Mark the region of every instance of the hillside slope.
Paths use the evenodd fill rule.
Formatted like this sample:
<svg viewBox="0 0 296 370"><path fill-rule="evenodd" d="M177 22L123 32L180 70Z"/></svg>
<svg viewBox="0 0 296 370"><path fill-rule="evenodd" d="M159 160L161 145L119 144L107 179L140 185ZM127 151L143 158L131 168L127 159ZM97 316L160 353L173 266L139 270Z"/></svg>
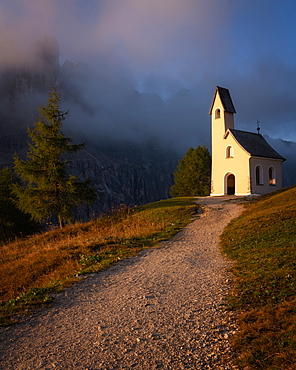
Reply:
<svg viewBox="0 0 296 370"><path fill-rule="evenodd" d="M235 350L239 355L239 363L242 367L247 366L252 369L295 369L296 363L296 226L296 187L291 187L265 196L252 205L238 218L228 225L221 237L223 250L236 261L234 271L236 278L236 285L231 298L231 305L239 311L240 330L235 339Z"/></svg>
<svg viewBox="0 0 296 370"><path fill-rule="evenodd" d="M7 324L11 315L31 309L33 305L48 304L50 300L48 293L55 292L65 285L77 280L82 274L101 270L122 259L134 255L141 250L155 245L161 241L169 239L183 227L191 221L196 209L194 198L186 197L165 200L130 209L124 207L116 212L86 223L77 223L61 229L53 230L26 238L16 240L6 245L0 245L0 324Z"/></svg>
<svg viewBox="0 0 296 370"><path fill-rule="evenodd" d="M229 287L230 274L228 270L230 264L219 250L219 236L229 220L241 213L242 209L235 203L209 197L197 200L202 203L204 211L172 239L155 248L143 251L133 258L128 258L105 270L90 276L79 284L68 288L56 297L50 310L43 310L15 326L0 331L0 356L2 368L6 370L28 370L41 368L70 369L80 370L91 369L135 369L139 370L154 369L168 369L172 370L189 369L199 370L212 369L235 370L229 349L229 338L235 329L233 315L227 311L225 303L225 294ZM152 204L143 212L131 216L144 216L149 210L155 221L162 214L172 222L172 214L178 215L177 219L181 217L180 208L186 199L176 199ZM191 204L182 211L190 210ZM146 216L145 224L150 223ZM119 230L125 225L121 223Z"/></svg>

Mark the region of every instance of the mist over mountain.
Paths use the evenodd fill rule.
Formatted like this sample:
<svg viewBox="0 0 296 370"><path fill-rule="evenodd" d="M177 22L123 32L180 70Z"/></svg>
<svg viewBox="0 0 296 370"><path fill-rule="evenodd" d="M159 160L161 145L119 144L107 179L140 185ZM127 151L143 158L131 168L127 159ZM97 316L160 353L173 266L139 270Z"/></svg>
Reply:
<svg viewBox="0 0 296 370"><path fill-rule="evenodd" d="M0 114L0 167L11 165L14 153L24 158L27 152L27 130L38 118L38 106L46 104L48 90L55 86L62 94L62 109L71 111L64 122L63 130L67 136L72 136L75 142L87 141L86 149L78 153L72 158L69 166L72 173L83 178L90 177L94 182L99 192L99 199L95 206L87 209L87 215L96 214L121 204L137 205L169 197L169 190L173 180L172 175L177 163L176 150L160 140L145 128L149 123L147 119L142 132L136 126L136 122L143 113L134 113L132 109L149 112L149 108L163 103L157 96L147 95L143 96L131 88L120 89L108 82L108 76L103 73L99 76L92 75L88 65L66 61L61 68L59 64L59 49L57 41L50 37L45 37L32 45L30 59L24 54L19 53L19 63L10 66L2 65L0 72L0 95L1 99ZM78 217L85 218L84 211L80 211ZM96 89L98 83L100 88Z"/></svg>
<svg viewBox="0 0 296 370"><path fill-rule="evenodd" d="M96 209L88 210L89 214L99 212L122 203L130 205L140 204L168 197L173 180L172 174L176 167L178 160L190 146L206 145L210 149L210 119L207 113L210 102L208 95L201 95L197 88L182 88L175 93L164 98L154 93L142 93L136 90L128 72L122 64L114 59L103 58L87 63L67 61L60 65L60 50L56 38L46 36L36 41L26 48L22 48L10 39L0 46L8 51L0 60L0 167L10 165L14 154L24 157L27 151L27 130L38 117L38 106L45 104L48 92L54 86L61 92L63 110L69 110L69 117L64 121L63 130L67 136L73 136L76 142L87 141L86 150L78 154L71 164L71 170L74 174L92 178L101 193ZM288 160L284 164L284 187L296 183L295 164L296 143L268 138L267 139L274 148Z"/></svg>

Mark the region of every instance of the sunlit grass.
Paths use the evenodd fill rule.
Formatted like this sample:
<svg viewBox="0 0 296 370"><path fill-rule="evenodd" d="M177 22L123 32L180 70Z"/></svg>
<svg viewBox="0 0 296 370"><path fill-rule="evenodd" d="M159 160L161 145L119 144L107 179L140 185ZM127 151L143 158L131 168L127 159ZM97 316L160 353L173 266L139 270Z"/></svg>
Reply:
<svg viewBox="0 0 296 370"><path fill-rule="evenodd" d="M238 362L242 369L247 366L251 369L282 369L289 370L296 369L296 186L263 197L250 207L237 219L232 222L225 230L221 238L223 250L236 262L234 270L236 281L236 287L230 300L230 304L239 314L240 330L234 340L234 350L238 355Z"/></svg>
<svg viewBox="0 0 296 370"><path fill-rule="evenodd" d="M193 198L174 198L130 209L124 207L110 215L88 223L78 223L60 230L55 230L11 243L0 247L0 291L1 309L0 313L3 324L8 324L11 316L17 312L23 313L31 309L33 305L48 304L51 300L48 294L57 291L66 284L73 283L83 274L102 270L121 259L132 256L142 249L154 246L164 240L168 240L183 227L190 222L197 207Z"/></svg>

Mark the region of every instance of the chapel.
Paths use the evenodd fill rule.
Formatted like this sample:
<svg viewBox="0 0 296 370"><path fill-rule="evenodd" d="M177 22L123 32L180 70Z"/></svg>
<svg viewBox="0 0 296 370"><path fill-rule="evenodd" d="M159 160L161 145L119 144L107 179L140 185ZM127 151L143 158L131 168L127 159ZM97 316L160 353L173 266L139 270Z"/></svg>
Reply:
<svg viewBox="0 0 296 370"><path fill-rule="evenodd" d="M282 164L285 159L270 146L261 134L249 132L238 130L234 128L234 115L236 112L228 89L217 86L215 92L209 114L211 115L212 140L212 162L211 185L211 196L265 194L282 188Z"/></svg>

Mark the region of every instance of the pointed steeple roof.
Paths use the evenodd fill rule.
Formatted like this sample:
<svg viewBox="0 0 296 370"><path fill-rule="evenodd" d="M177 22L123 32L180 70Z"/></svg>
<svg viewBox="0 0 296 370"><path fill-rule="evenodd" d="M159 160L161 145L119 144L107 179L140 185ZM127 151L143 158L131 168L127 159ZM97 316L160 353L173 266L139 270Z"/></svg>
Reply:
<svg viewBox="0 0 296 370"><path fill-rule="evenodd" d="M210 110L209 114L210 114L211 116L213 107L216 97L217 93L219 93L223 106L224 110L229 113L236 113L231 97L228 89L217 86L215 92Z"/></svg>

